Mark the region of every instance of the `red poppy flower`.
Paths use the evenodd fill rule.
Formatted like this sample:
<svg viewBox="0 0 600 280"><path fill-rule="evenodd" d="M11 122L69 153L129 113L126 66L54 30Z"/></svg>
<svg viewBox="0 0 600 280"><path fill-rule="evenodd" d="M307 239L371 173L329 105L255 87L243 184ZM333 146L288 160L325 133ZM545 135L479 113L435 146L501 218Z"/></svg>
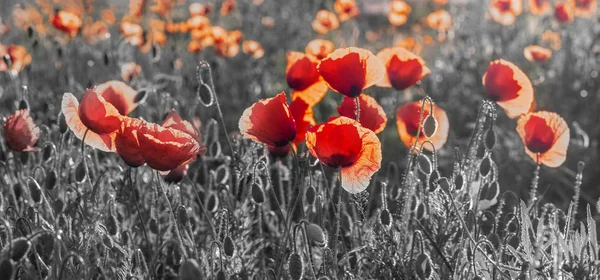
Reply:
<svg viewBox="0 0 600 280"><path fill-rule="evenodd" d="M597 0L571 0L574 1L575 9L575 16L585 18L592 18L596 15L597 9L598 3L597 5Z"/></svg>
<svg viewBox="0 0 600 280"><path fill-rule="evenodd" d="M142 127L146 125L142 119L125 117L122 122L121 127L117 133L115 139L115 145L116 151L126 164L132 167L137 167L143 165L145 161L141 151L138 138L138 134Z"/></svg>
<svg viewBox="0 0 600 280"><path fill-rule="evenodd" d="M574 19L575 7L574 3L569 1L570 2L559 2L555 3L555 6L554 17L558 22L563 23L569 23L573 22Z"/></svg>
<svg viewBox="0 0 600 280"><path fill-rule="evenodd" d="M334 51L335 46L333 42L328 40L320 39L315 39L311 41L310 41L305 48L305 51L307 55L311 55L315 57L319 60L321 60L327 56L329 54Z"/></svg>
<svg viewBox="0 0 600 280"><path fill-rule="evenodd" d="M287 145L296 138L296 125L288 105L287 105L285 93L281 92L277 96L259 101L255 103L244 111L239 121L239 129L244 138L269 145L278 147Z"/></svg>
<svg viewBox="0 0 600 280"><path fill-rule="evenodd" d="M557 114L552 112L542 111L533 113L529 113L523 116L518 120L516 129L522 140L525 146L525 152L535 161L539 164L543 164L549 167L559 167L565 161L570 137L570 131L568 126L564 119Z"/></svg>
<svg viewBox="0 0 600 280"><path fill-rule="evenodd" d="M167 115L165 119L161 125L166 128L170 128L178 130L183 132L189 135L198 143L200 147L198 151L198 156L206 151L206 147L201 144L200 136L192 123L182 119L175 109L172 109ZM180 182L187 172L189 168L189 163L184 163L186 164L181 165L174 169L167 172L163 172L162 176L163 175L166 181L171 182Z"/></svg>
<svg viewBox="0 0 600 280"><path fill-rule="evenodd" d="M433 116L437 122L437 128L434 134L428 139L422 130L419 134L419 139L416 138L419 126L419 121L421 113L421 108L424 107L423 117L423 122L431 113L430 105L426 102L424 106L422 101L415 101L417 102L408 103L402 106L397 110L396 121L399 136L406 147L411 148L418 139L417 147L420 147L425 140L431 141L437 150L441 149L447 140L449 129L449 122L446 111L434 104L433 107ZM424 148L431 151L432 149L430 145L423 145Z"/></svg>
<svg viewBox="0 0 600 280"><path fill-rule="evenodd" d="M524 48L524 55L527 60L533 62L535 61L540 62L547 61L552 55L552 51L549 49L544 48L540 46L534 45L530 45Z"/></svg>
<svg viewBox="0 0 600 280"><path fill-rule="evenodd" d="M493 20L503 25L512 25L515 21L517 16L521 14L522 10L522 0L492 0L490 4L489 11L491 16Z"/></svg>
<svg viewBox="0 0 600 280"><path fill-rule="evenodd" d="M292 51L287 54L286 80L288 84L295 91L291 94L294 101L297 97L300 97L309 103L311 107L315 105L324 97L328 90L327 84L324 82L317 69L318 61L315 57L299 52Z"/></svg>
<svg viewBox="0 0 600 280"><path fill-rule="evenodd" d="M450 14L450 13L445 10L439 10L429 14L426 18L427 25L431 28L435 29L441 32L444 32L448 30L452 27L452 18Z"/></svg>
<svg viewBox="0 0 600 280"><path fill-rule="evenodd" d="M329 11L325 10L320 10L317 14L315 19L312 23L312 26L315 31L320 34L325 34L332 30L336 30L339 26L339 22L335 14Z"/></svg>
<svg viewBox="0 0 600 280"><path fill-rule="evenodd" d="M339 20L340 22L344 22L352 18L357 17L360 13L360 11L356 4L357 3L353 0L337 0L334 4L334 9L338 15Z"/></svg>
<svg viewBox="0 0 600 280"><path fill-rule="evenodd" d="M515 118L529 111L534 98L533 89L531 82L527 76L515 65L508 61L500 59L492 62L484 75L482 81L488 96L492 100L502 107L509 118Z"/></svg>
<svg viewBox="0 0 600 280"><path fill-rule="evenodd" d="M382 157L381 148L381 144L375 133L368 129L363 127L356 121L346 117L338 117L329 120L329 122L310 127L306 135L306 142L310 153L324 164L333 168L341 168L342 183L342 187L350 193L356 193L364 191L368 186L372 175L380 169Z"/></svg>
<svg viewBox="0 0 600 280"><path fill-rule="evenodd" d="M148 166L159 171L168 171L176 168L183 164L186 164L195 159L201 149L199 143L193 137L186 133L172 128L166 128L154 123L146 123L146 125L142 126L137 133L141 153Z"/></svg>
<svg viewBox="0 0 600 280"><path fill-rule="evenodd" d="M425 66L425 61L420 57L401 47L394 47L381 50L377 55L386 67L384 78L377 83L377 86L382 87L393 87L397 90L403 90L414 85L424 77L430 74L431 72L428 67Z"/></svg>
<svg viewBox="0 0 600 280"><path fill-rule="evenodd" d="M550 0L529 0L529 11L534 15L540 15L545 14L550 12L551 10Z"/></svg>
<svg viewBox="0 0 600 280"><path fill-rule="evenodd" d="M397 26L401 26L405 24L408 20L408 17L412 10L410 6L406 2L399 0L395 0L390 3L390 11L388 15L388 19L392 25Z"/></svg>
<svg viewBox="0 0 600 280"><path fill-rule="evenodd" d="M23 152L34 151L38 151L41 149L34 147L40 135L40 129L33 121L28 110L19 110L7 117L3 125L5 141L8 147L16 151Z"/></svg>
<svg viewBox="0 0 600 280"><path fill-rule="evenodd" d="M385 75L385 67L378 57L377 57L370 51L365 49L353 47L337 49L320 62L317 68L323 78L330 88L340 93L353 98L358 96L365 89L377 83L383 79Z"/></svg>
<svg viewBox="0 0 600 280"><path fill-rule="evenodd" d="M307 102L300 98L298 98L293 100L289 106L291 114L295 121L296 127L296 136L294 140L293 139L293 144L297 146L301 142L305 141L305 135L308 127L316 124L314 117L312 108Z"/></svg>
<svg viewBox="0 0 600 280"><path fill-rule="evenodd" d="M58 11L50 20L51 23L55 28L68 34L72 37L76 36L78 32L82 25L82 21L76 14L66 11Z"/></svg>
<svg viewBox="0 0 600 280"><path fill-rule="evenodd" d="M359 97L360 111L359 121L362 126L371 130L377 134L384 130L387 122L387 117L385 112L373 97L362 93ZM337 109L340 115L353 119L356 119L356 104L355 99L344 97L342 103Z"/></svg>
<svg viewBox="0 0 600 280"><path fill-rule="evenodd" d="M128 85L123 82L115 80L111 80L104 83L100 84L94 88L94 91L104 98L107 102L113 105L118 111L122 115L127 115L137 108L138 104L134 101L137 95L137 91Z"/></svg>

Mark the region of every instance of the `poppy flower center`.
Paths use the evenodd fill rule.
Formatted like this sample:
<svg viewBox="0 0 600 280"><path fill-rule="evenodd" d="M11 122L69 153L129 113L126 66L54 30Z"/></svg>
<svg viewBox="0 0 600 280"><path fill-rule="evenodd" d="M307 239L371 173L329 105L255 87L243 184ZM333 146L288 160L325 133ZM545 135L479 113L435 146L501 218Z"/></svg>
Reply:
<svg viewBox="0 0 600 280"><path fill-rule="evenodd" d="M553 146L555 137L553 129L550 127L544 119L536 116L532 116L529 120L525 126L525 130L527 134L526 141L526 145L529 150L534 153L543 153L549 150Z"/></svg>

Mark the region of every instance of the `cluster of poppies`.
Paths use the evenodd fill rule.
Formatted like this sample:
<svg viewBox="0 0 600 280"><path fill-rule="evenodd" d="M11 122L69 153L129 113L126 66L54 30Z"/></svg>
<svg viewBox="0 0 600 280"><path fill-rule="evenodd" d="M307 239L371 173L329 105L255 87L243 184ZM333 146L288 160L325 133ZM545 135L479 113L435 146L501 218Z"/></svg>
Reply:
<svg viewBox="0 0 600 280"><path fill-rule="evenodd" d="M591 18L596 14L597 8L597 0L565 0L555 1L553 10L550 0L528 0L529 12L533 15L538 15L553 14L555 20L562 24L570 23L574 21L574 17ZM516 19L523 11L523 0L494 0L490 2L489 13L493 20L503 25L512 25Z"/></svg>
<svg viewBox="0 0 600 280"><path fill-rule="evenodd" d="M175 181L181 180L182 176L186 173L189 164L205 151L205 147L201 143L199 135L191 123L182 119L175 110L171 110L161 125L148 122L140 118L127 117L139 105L136 101L137 92L126 84L119 81L108 81L93 88L86 90L80 102L70 93L64 93L62 103L62 113L67 124L75 136L91 147L104 151L118 153L125 163L132 167L138 167L145 164L158 171Z"/></svg>

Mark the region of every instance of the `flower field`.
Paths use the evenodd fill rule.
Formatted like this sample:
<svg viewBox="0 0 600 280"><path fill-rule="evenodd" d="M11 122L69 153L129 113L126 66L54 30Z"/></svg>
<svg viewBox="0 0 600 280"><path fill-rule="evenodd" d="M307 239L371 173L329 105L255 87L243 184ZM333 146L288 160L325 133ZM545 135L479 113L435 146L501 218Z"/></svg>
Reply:
<svg viewBox="0 0 600 280"><path fill-rule="evenodd" d="M597 0L3 0L0 10L0 102L2 133L0 140L0 280L29 279L600 279L600 261L596 222L600 217L600 126L600 18Z"/></svg>

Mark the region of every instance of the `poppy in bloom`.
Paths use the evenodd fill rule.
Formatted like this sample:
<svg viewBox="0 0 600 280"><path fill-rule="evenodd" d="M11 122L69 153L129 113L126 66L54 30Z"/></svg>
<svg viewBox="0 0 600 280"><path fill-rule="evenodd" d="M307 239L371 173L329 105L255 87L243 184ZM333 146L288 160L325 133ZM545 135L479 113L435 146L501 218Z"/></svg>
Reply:
<svg viewBox="0 0 600 280"><path fill-rule="evenodd" d="M93 45L103 40L110 38L110 33L108 29L108 25L102 21L91 22L91 19L92 18L88 18L89 21L86 20L86 24L83 26L82 33L83 37L85 37L88 43Z"/></svg>
<svg viewBox="0 0 600 280"><path fill-rule="evenodd" d="M172 109L167 115L165 119L161 125L166 128L176 129L189 135L199 144L198 156L206 151L206 147L201 144L200 136L197 131L195 127L191 123L187 121L182 119L175 109ZM176 168L167 172L163 172L164 179L168 182L179 182L186 175L189 168L189 163L184 163Z"/></svg>
<svg viewBox="0 0 600 280"><path fill-rule="evenodd" d="M323 78L330 88L340 93L352 98L357 97L365 89L379 82L384 78L386 69L381 60L370 51L365 49L353 47L337 49L320 62L317 68Z"/></svg>
<svg viewBox="0 0 600 280"><path fill-rule="evenodd" d="M143 15L144 11L144 7L146 3L149 0L129 0L129 15L133 17L140 17Z"/></svg>
<svg viewBox="0 0 600 280"><path fill-rule="evenodd" d="M16 151L22 152L35 151L39 151L39 148L34 147L40 135L40 129L35 123L27 110L23 109L17 111L13 114L7 117L3 125L5 141L8 147Z"/></svg>
<svg viewBox="0 0 600 280"><path fill-rule="evenodd" d="M146 123L146 125L142 126L137 133L141 153L146 163L152 168L159 171L168 171L193 161L202 150L199 143L193 137L186 133L176 129L163 127L157 124L151 123Z"/></svg>
<svg viewBox="0 0 600 280"><path fill-rule="evenodd" d="M116 151L126 164L132 167L139 167L145 163L144 157L142 155L138 138L138 133L145 124L146 123L142 119L125 117L123 120L115 138L115 147Z"/></svg>
<svg viewBox="0 0 600 280"><path fill-rule="evenodd" d="M193 40L189 42L187 46L187 50L191 53L197 53L201 51L202 49L202 44L199 42L195 40Z"/></svg>
<svg viewBox="0 0 600 280"><path fill-rule="evenodd" d="M347 191L352 194L364 191L368 186L372 175L380 169L382 157L381 144L375 133L369 129L363 127L356 121L346 117L331 118L327 123L323 123L309 128L306 137L307 146L311 154L329 167L341 169L342 187Z"/></svg>
<svg viewBox="0 0 600 280"><path fill-rule="evenodd" d="M388 19L392 25L397 26L401 26L405 24L408 20L408 16L409 16L412 10L410 6L406 2L399 0L395 0L390 3L390 11L388 15Z"/></svg>
<svg viewBox="0 0 600 280"><path fill-rule="evenodd" d="M571 0L574 1L575 7L575 16L585 18L592 18L596 15L597 9L597 5L598 5L596 0Z"/></svg>
<svg viewBox="0 0 600 280"><path fill-rule="evenodd" d="M57 11L54 15L50 20L51 23L55 28L68 34L72 37L76 36L78 32L82 25L82 20L76 14L66 11Z"/></svg>
<svg viewBox="0 0 600 280"><path fill-rule="evenodd" d="M315 57L319 60L321 60L327 56L329 54L334 51L335 47L333 42L328 40L320 39L315 39L311 41L310 41L305 48L305 50L306 54L311 55Z"/></svg>
<svg viewBox="0 0 600 280"><path fill-rule="evenodd" d="M224 16L229 14L236 8L236 4L235 0L225 0L222 5L220 10L220 14Z"/></svg>
<svg viewBox="0 0 600 280"><path fill-rule="evenodd" d="M251 56L256 59L260 58L264 56L264 50L261 45L257 41L249 40L245 40L242 44L242 51L246 54Z"/></svg>
<svg viewBox="0 0 600 280"><path fill-rule="evenodd" d="M489 99L496 102L501 107L502 107L509 118L515 118L530 111L534 97L533 87L529 79L524 72L511 62L501 59L500 60L492 61L482 79L485 90Z"/></svg>
<svg viewBox="0 0 600 280"><path fill-rule="evenodd" d="M344 22L352 18L357 17L360 13L360 9L356 6L356 2L353 0L337 0L334 4L334 9L338 15L338 17L340 22Z"/></svg>
<svg viewBox="0 0 600 280"><path fill-rule="evenodd" d="M423 117L422 122L424 122L431 113L431 107L426 101L424 107L422 101L415 101L417 102L408 103L398 108L396 116L396 121L399 137L406 147L411 148L417 140L417 147L421 146L423 142L427 140L431 141L437 150L441 149L447 140L449 129L449 122L446 111L434 104L433 105L433 116L437 123L437 128L434 134L428 139L423 130L423 125L419 123L422 106L423 108ZM431 151L432 149L430 145L424 145L423 148ZM419 126L421 126L421 131L418 140L416 137L419 130Z"/></svg>
<svg viewBox="0 0 600 280"><path fill-rule="evenodd" d="M360 111L359 121L362 126L371 130L377 134L384 130L387 122L387 117L384 110L373 97L362 93L359 97ZM342 103L337 109L339 114L352 119L356 119L356 103L354 99L346 97L344 97Z"/></svg>
<svg viewBox="0 0 600 280"><path fill-rule="evenodd" d="M136 91L122 82L116 81L109 81L98 86L93 89L86 90L80 102L70 93L64 93L62 101L62 112L65 118L67 124L77 138L82 139L87 130L87 132L84 142L94 148L104 151L112 152L116 151L114 144L114 140L118 129L121 128L121 123L124 115L131 113L138 105L134 101L137 94Z"/></svg>
<svg viewBox="0 0 600 280"><path fill-rule="evenodd" d="M534 15L540 15L549 13L551 10L550 0L529 0L529 11Z"/></svg>
<svg viewBox="0 0 600 280"><path fill-rule="evenodd" d="M211 7L210 4L192 3L189 7L189 12L191 16L206 16L211 11Z"/></svg>
<svg viewBox="0 0 600 280"><path fill-rule="evenodd" d="M193 30L194 29L204 29L210 26L210 21L207 17L203 16L197 15L193 16L186 21L187 25L188 28Z"/></svg>
<svg viewBox="0 0 600 280"><path fill-rule="evenodd" d="M128 43L134 46L139 46L143 45L144 38L143 37L143 30L141 26L137 24L126 21L123 21L120 26L120 29L121 33L125 39Z"/></svg>
<svg viewBox="0 0 600 280"><path fill-rule="evenodd" d="M425 61L420 57L401 47L394 47L381 50L377 55L384 64L386 68L384 78L377 83L377 86L382 87L393 87L397 90L403 90L412 86L431 73L428 67L425 66Z"/></svg>
<svg viewBox="0 0 600 280"><path fill-rule="evenodd" d="M319 61L315 57L299 52L292 51L287 54L286 80L288 84L294 91L292 94L292 101L299 97L308 103L311 107L315 105L324 97L328 90L327 85L322 78L317 69Z"/></svg>
<svg viewBox="0 0 600 280"><path fill-rule="evenodd" d="M490 2L489 11L492 19L497 22L503 25L512 25L515 21L517 16L521 14L522 10L522 0L493 0Z"/></svg>
<svg viewBox="0 0 600 280"><path fill-rule="evenodd" d="M140 74L142 70L141 66L133 62L130 62L122 64L121 69L121 76L124 81L130 81L137 78Z"/></svg>
<svg viewBox="0 0 600 280"><path fill-rule="evenodd" d="M531 45L524 48L524 55L527 60L533 62L535 61L540 62L547 61L552 55L552 51L549 49L544 48L540 46L535 45Z"/></svg>
<svg viewBox="0 0 600 280"><path fill-rule="evenodd" d="M560 23L569 23L573 22L574 18L575 8L573 2L568 1L570 2L556 2L555 5L554 18Z"/></svg>
<svg viewBox="0 0 600 280"><path fill-rule="evenodd" d="M570 137L570 131L568 126L564 119L556 113L543 111L533 113L529 113L519 118L516 129L522 140L525 146L525 151L536 163L545 165L553 168L558 167L565 161Z"/></svg>
<svg viewBox="0 0 600 280"><path fill-rule="evenodd" d="M30 64L32 59L31 56L23 46L17 45L10 45L7 47L0 43L0 58L4 58L7 54L11 63L10 67L5 63L4 59L0 59L0 72L8 71L9 69L15 74L23 70L25 66Z"/></svg>
<svg viewBox="0 0 600 280"><path fill-rule="evenodd" d="M295 138L292 143L296 146L305 140L305 135L308 127L316 124L314 117L312 108L307 102L300 98L297 98L292 101L289 106L291 114L295 121L296 127L296 134Z"/></svg>
<svg viewBox="0 0 600 280"><path fill-rule="evenodd" d="M336 30L339 26L339 22L335 14L329 11L325 10L320 10L317 14L315 19L312 23L312 26L315 31L320 34L325 34L332 30Z"/></svg>
<svg viewBox="0 0 600 280"><path fill-rule="evenodd" d="M431 28L435 29L441 32L444 32L448 30L452 27L452 18L450 14L450 13L445 10L439 10L429 14L426 18L427 25Z"/></svg>
<svg viewBox="0 0 600 280"><path fill-rule="evenodd" d="M287 145L296 138L296 125L287 102L285 93L281 92L277 96L258 101L244 111L239 121L239 129L244 138L269 145L278 147Z"/></svg>

